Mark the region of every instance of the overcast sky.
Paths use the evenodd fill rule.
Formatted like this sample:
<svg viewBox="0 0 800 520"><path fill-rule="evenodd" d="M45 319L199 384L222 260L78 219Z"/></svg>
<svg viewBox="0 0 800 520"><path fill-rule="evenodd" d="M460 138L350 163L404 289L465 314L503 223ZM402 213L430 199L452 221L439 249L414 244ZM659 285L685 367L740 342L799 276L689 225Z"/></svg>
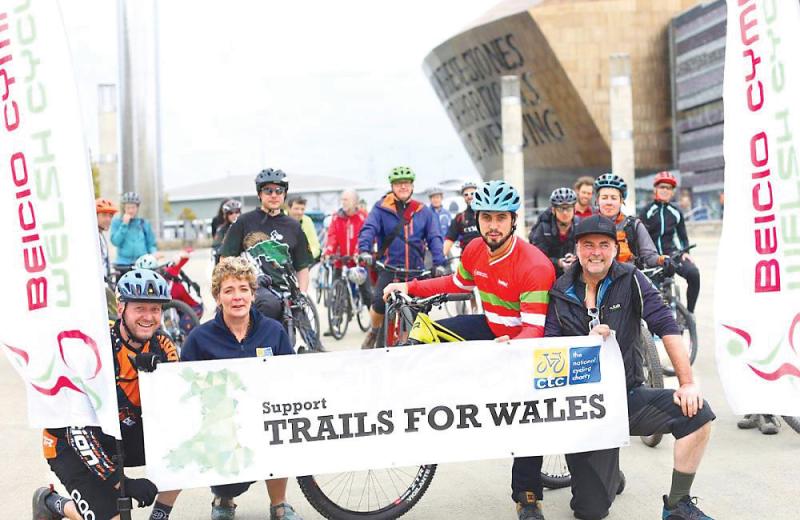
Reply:
<svg viewBox="0 0 800 520"><path fill-rule="evenodd" d="M456 34L495 4L498 0L372 1L361 0L288 2L247 0L211 1L168 0L159 3L162 128L162 155L165 188L231 175L254 174L265 166L280 167L292 175L307 173L372 179L382 184L390 167L406 163L417 171L419 188L443 179L477 176L476 172L420 66L431 49ZM61 6L73 55L89 147L97 149L97 84L117 82L116 1L107 0L62 0Z"/></svg>

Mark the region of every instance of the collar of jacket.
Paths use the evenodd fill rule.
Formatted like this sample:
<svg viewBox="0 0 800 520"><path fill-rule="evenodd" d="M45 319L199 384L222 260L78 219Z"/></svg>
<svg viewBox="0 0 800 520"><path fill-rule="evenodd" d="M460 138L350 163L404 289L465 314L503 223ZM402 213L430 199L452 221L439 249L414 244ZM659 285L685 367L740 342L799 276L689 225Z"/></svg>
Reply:
<svg viewBox="0 0 800 520"><path fill-rule="evenodd" d="M397 197L391 192L385 196L381 202L380 207L392 213L397 214L396 205L398 201ZM425 206L411 197L406 203L406 214L410 216L419 211Z"/></svg>
<svg viewBox="0 0 800 520"><path fill-rule="evenodd" d="M244 339L247 339L263 318L260 312L257 311L254 306L251 306L250 313L250 320L247 333ZM235 338L235 336L224 321L223 312L220 306L215 314L214 321L216 327L226 332Z"/></svg>

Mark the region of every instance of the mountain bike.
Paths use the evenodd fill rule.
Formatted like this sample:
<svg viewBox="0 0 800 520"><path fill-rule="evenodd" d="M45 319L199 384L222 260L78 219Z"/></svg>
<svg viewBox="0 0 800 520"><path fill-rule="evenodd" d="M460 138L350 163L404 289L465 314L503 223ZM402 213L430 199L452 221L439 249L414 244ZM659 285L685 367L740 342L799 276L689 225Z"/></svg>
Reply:
<svg viewBox="0 0 800 520"><path fill-rule="evenodd" d="M316 299L316 303L324 302L325 307L330 305L330 291L332 287L334 272L333 264L331 260L320 262L313 281L313 286L315 290Z"/></svg>
<svg viewBox="0 0 800 520"><path fill-rule="evenodd" d="M663 266L653 267L641 270L647 276L659 290L667 306L671 309L683 338L683 342L687 349L687 353L691 366L695 361L698 350L698 335L695 317L686 307L682 301L679 288L674 279L674 275L666 273ZM670 257L674 265L678 265L681 256L696 246L692 244L673 253ZM668 376L675 376L674 368L670 364L663 366L663 373ZM654 335L653 339L657 347L663 347L663 343L660 337Z"/></svg>
<svg viewBox="0 0 800 520"><path fill-rule="evenodd" d="M309 503L325 518L339 520L389 520L397 518L406 513L417 504L431 484L437 468L434 463L419 466L348 472L319 476L305 476L297 478L299 486ZM411 331L415 315L430 312L433 307L440 307L450 301L464 301L469 299L470 294L440 294L429 298L415 299L404 295L391 297L387 305L387 315L390 311L397 316L405 330ZM423 338L412 333L403 344L426 343ZM453 341L452 337L444 334L437 336L433 342Z"/></svg>
<svg viewBox="0 0 800 520"><path fill-rule="evenodd" d="M303 344L296 348L297 354L325 352L321 340L319 316L314 302L300 290L296 275L291 266L286 266L274 261L269 261L263 257L258 257L255 262L261 268L261 279L264 286L278 296L282 303L283 310L281 320L287 332L291 344L294 348L300 340ZM280 285L272 283L272 277L268 274L271 270L280 272L285 283Z"/></svg>
<svg viewBox="0 0 800 520"><path fill-rule="evenodd" d="M453 317L468 314L483 314L483 308L478 289L473 287L471 300L465 301L448 302L443 308L449 317ZM449 271L448 275L455 273L460 263L460 256L454 256L449 259Z"/></svg>
<svg viewBox="0 0 800 520"><path fill-rule="evenodd" d="M376 343L378 347L394 346L403 342L407 336L412 323L407 323L401 320L397 310L387 305L383 323L378 332ZM431 270L408 270L387 265L379 261L374 263L378 271L386 271L392 273L394 282L399 281L408 281L414 279L422 279L430 277L432 273Z"/></svg>
<svg viewBox="0 0 800 520"><path fill-rule="evenodd" d="M365 301L362 286L367 283L368 274L365 268L359 265L350 267L350 263L355 259L351 256L331 257L334 261L339 260L342 264L341 275L334 280L330 290L331 295L327 309L329 328L332 336L338 340L343 338L354 314L361 330L366 333L370 327L370 320L369 307Z"/></svg>

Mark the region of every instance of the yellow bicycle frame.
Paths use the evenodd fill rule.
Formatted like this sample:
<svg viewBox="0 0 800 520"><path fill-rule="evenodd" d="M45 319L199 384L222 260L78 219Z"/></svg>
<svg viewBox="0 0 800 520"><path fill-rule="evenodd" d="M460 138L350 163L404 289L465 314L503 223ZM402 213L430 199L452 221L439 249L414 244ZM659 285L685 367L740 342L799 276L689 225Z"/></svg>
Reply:
<svg viewBox="0 0 800 520"><path fill-rule="evenodd" d="M409 339L417 341L426 344L448 342L456 342L465 341L465 339L439 324L431 319L427 314L420 312L416 318L409 333Z"/></svg>

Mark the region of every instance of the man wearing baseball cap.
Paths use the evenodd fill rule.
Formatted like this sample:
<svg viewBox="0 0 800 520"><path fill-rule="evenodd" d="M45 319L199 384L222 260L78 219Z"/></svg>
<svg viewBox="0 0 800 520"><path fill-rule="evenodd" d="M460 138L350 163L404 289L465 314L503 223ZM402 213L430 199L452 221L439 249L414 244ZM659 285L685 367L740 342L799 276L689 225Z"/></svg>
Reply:
<svg viewBox="0 0 800 520"><path fill-rule="evenodd" d="M710 422L716 417L703 399L694 378L679 329L672 314L657 290L633 264L616 262L618 250L616 225L609 219L599 214L580 220L575 229L577 261L557 280L550 292L550 303L545 325L545 337L553 337L597 334L607 337L614 331L623 359L626 380L630 433L635 436L670 433L675 437L672 484L668 494L663 496L662 518L671 520L712 518L699 510L691 496L691 487L710 434ZM573 499L570 504L577 519L600 519L606 516L619 488L619 450L616 448L566 455L571 470ZM641 338L641 322L643 318L651 332L660 336L675 369L680 384L677 390L645 387L641 357L637 353L637 346Z"/></svg>

